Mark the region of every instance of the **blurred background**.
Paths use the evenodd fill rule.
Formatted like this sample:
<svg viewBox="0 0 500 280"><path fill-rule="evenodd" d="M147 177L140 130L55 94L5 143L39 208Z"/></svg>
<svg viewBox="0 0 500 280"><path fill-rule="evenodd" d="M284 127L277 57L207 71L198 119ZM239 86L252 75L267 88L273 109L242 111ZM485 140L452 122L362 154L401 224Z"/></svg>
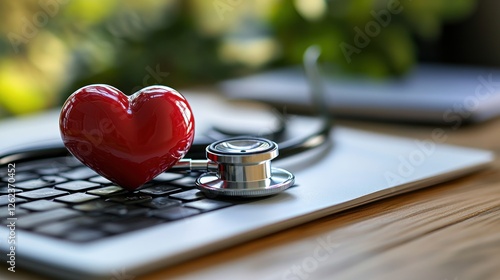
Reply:
<svg viewBox="0 0 500 280"><path fill-rule="evenodd" d="M500 22L497 18L500 4L493 0L293 0L145 0L141 1L127 0L36 0L30 1L2 0L0 7L0 117L30 113L61 105L68 95L81 86L93 83L105 83L115 86L128 95L143 87L154 84L162 84L177 88L213 84L224 79L243 76L267 69L300 64L303 52L310 44L319 44L323 50L322 59L348 75L359 74L379 79L386 77L403 75L420 61L496 66L500 65L500 37L490 35L500 28Z"/></svg>

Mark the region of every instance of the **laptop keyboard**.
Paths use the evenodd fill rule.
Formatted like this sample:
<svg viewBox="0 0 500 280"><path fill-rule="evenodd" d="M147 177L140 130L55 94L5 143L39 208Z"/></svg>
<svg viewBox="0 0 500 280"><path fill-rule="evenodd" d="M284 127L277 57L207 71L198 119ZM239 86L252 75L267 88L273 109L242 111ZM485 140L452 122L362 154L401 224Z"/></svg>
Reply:
<svg viewBox="0 0 500 280"><path fill-rule="evenodd" d="M89 242L149 227L203 214L235 205L238 201L209 199L195 187L195 180L199 173L163 173L136 191L127 191L107 180L79 162L73 157L54 158L16 164L15 183L15 206L16 228L43 235L75 242ZM5 224L9 214L9 191L6 170L1 170L0 175L0 216Z"/></svg>

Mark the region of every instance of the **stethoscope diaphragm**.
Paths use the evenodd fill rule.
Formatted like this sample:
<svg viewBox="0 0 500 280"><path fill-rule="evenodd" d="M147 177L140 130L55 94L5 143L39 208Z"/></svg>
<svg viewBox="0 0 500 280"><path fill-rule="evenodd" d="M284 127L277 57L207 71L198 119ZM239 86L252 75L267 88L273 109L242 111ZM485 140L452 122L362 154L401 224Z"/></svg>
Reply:
<svg viewBox="0 0 500 280"><path fill-rule="evenodd" d="M274 142L266 139L253 137L239 137L218 141L213 143L206 148L206 153L207 157L211 162L215 163L217 171L204 173L197 178L196 183L198 189L210 196L256 197L273 195L287 189L294 184L294 175L283 169L271 167L271 160L278 156L278 145Z"/></svg>

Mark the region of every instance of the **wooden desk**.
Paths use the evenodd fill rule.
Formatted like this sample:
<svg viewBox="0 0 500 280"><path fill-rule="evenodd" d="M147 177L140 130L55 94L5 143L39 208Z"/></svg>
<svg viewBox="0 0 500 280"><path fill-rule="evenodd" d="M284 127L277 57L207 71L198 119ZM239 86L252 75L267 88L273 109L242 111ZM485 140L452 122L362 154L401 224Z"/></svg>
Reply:
<svg viewBox="0 0 500 280"><path fill-rule="evenodd" d="M457 180L377 202L345 212L327 217L178 265L137 278L132 271L126 272L120 280L143 279L169 279L175 277L214 279L420 279L447 280L500 279L500 159L496 159L491 168ZM490 149L500 153L500 119L482 124L454 129L443 127L448 135L446 143ZM343 121L342 125L395 135L425 139L429 137L435 126L416 126ZM47 279L19 271L16 275L28 279ZM3 272L0 276L13 276Z"/></svg>
<svg viewBox="0 0 500 280"><path fill-rule="evenodd" d="M175 277L223 279L424 279L447 280L482 279L500 279L500 159L496 159L491 168L457 180L381 201L318 220L163 270L144 276L139 279L165 279ZM448 136L446 143L490 149L500 153L500 119L478 125L456 128L442 127ZM343 121L342 125L395 135L424 139L429 138L435 126L417 126L352 122Z"/></svg>

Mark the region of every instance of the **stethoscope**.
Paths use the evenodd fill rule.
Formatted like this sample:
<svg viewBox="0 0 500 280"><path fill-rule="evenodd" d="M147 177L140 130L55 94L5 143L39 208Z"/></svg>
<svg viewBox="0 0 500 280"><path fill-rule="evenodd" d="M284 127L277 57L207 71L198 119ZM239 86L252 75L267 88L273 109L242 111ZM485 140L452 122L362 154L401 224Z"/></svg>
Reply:
<svg viewBox="0 0 500 280"><path fill-rule="evenodd" d="M282 121L278 129L266 138L252 136L226 137L232 136L230 132L219 131L219 137L225 137L212 143L194 143L186 157L199 158L206 155L206 159L194 159L186 158L182 159L169 170L178 171L192 171L203 172L195 181L197 188L210 197L257 197L273 195L285 190L294 185L295 177L291 172L284 169L272 167L272 159L289 157L325 144L329 138L331 127L331 120L323 101L323 90L317 62L320 52L317 47L313 46L307 49L304 55L304 66L314 101L319 112L322 123L318 130L304 137L281 141L277 145L273 138L279 139L281 135L286 129L285 121ZM55 143L38 143L33 146L6 152L0 155L0 165L4 165L10 162L68 155L68 152L61 142Z"/></svg>
<svg viewBox="0 0 500 280"><path fill-rule="evenodd" d="M195 181L197 188L210 196L255 197L272 195L287 189L294 184L294 175L288 171L283 169L277 168L271 166L271 161L278 156L278 145L273 141L263 138L252 137L239 137L217 141L206 147L206 153L207 159L203 160L197 160L183 159L172 168L173 170L204 171L209 171L200 175Z"/></svg>

